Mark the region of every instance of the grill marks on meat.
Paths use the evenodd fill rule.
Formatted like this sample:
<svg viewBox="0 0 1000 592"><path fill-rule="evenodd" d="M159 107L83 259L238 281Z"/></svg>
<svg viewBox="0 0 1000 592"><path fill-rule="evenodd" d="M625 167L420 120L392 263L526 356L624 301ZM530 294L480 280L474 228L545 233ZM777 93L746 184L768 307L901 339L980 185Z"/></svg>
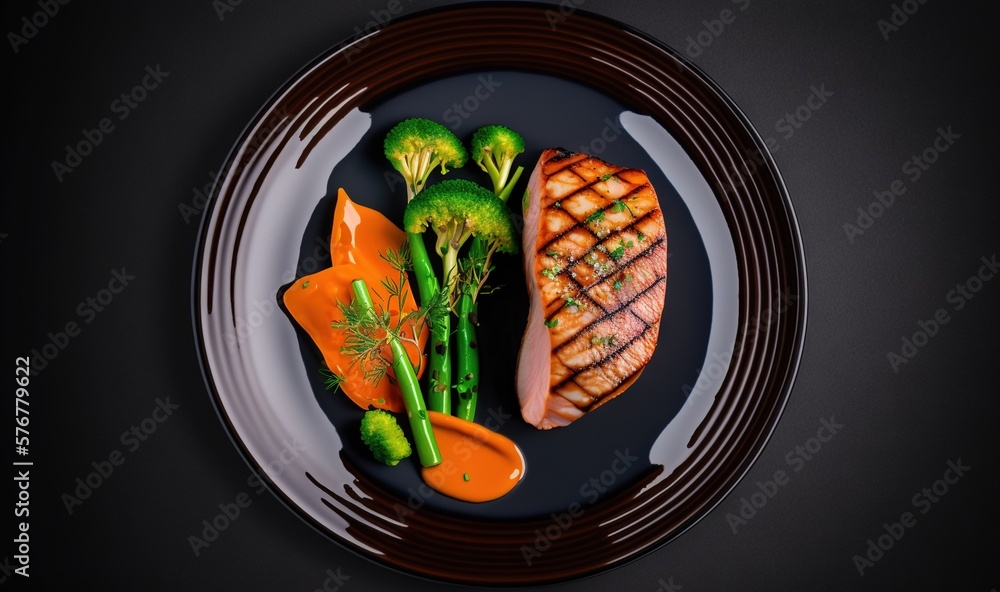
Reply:
<svg viewBox="0 0 1000 592"><path fill-rule="evenodd" d="M525 205L524 256L531 301L528 326L522 343L518 367L518 391L524 419L542 429L565 425L621 394L633 383L651 358L656 345L665 293L667 250L665 225L655 192L643 171L615 166L591 156L551 149L544 152L529 182L529 201Z"/></svg>

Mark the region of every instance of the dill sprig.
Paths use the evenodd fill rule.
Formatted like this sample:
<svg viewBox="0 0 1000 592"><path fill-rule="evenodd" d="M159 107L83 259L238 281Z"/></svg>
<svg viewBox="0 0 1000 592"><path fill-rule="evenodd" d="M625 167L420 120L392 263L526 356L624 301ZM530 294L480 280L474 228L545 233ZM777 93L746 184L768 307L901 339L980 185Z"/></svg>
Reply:
<svg viewBox="0 0 1000 592"><path fill-rule="evenodd" d="M344 377L334 373L324 362L323 366L319 370L320 375L324 377L325 390L332 390L335 392L339 389L345 380Z"/></svg>
<svg viewBox="0 0 1000 592"><path fill-rule="evenodd" d="M396 277L386 277L381 280L382 291L372 289L374 308L370 310L361 306L355 301L348 303L338 301L337 306L343 316L342 320L331 322L332 329L345 332L345 340L340 351L350 359L351 367L360 367L364 380L377 386L392 366L390 343L393 338L412 345L420 352L419 337L426 323L436 323L444 315L448 314L447 308L442 305L443 296L425 306L403 314L404 306L410 296L407 279L407 271L413 267L408 243L404 241L398 249L389 249L386 253L379 252L379 256L398 272ZM327 385L339 385L344 379L331 373L333 379L327 377ZM419 356L414 371L420 373Z"/></svg>
<svg viewBox="0 0 1000 592"><path fill-rule="evenodd" d="M479 295L490 294L503 286L490 286L486 282L491 272L495 269L495 265L487 265L496 249L496 245L492 245L486 252L479 250L475 252L470 251L468 256L459 261L459 276L458 280L463 288L462 292L470 294L473 302L477 301Z"/></svg>

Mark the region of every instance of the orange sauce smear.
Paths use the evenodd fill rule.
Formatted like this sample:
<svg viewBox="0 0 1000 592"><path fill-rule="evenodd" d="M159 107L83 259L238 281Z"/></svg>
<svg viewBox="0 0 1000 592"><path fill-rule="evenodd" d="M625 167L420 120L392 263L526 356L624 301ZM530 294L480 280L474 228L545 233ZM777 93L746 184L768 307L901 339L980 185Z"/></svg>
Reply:
<svg viewBox="0 0 1000 592"><path fill-rule="evenodd" d="M393 381L383 378L376 386L365 380L363 369L340 351L345 342L345 333L331 329L331 322L344 319L337 302L350 303L353 297L351 282L359 278L365 278L377 306L386 306L378 295L386 296L380 281L387 277L395 279L400 273L378 255L392 249L397 249L407 241L406 234L378 211L357 204L340 188L335 209L331 239L331 267L298 279L283 293L283 301L290 314L315 342L331 371L344 378L340 389L363 410L370 406L394 412L404 412L404 406L398 388ZM419 350L413 343L406 343L407 354L420 376L425 365L424 346L428 337L426 325L419 336ZM418 309L411 290L407 284L408 297L404 299L403 315ZM389 307L391 315L399 317L398 307ZM412 337L412 330L404 327L401 332L408 337ZM391 360L391 352L386 349L385 355Z"/></svg>
<svg viewBox="0 0 1000 592"><path fill-rule="evenodd" d="M337 301L348 303L354 298L350 283L357 278L365 278L377 305L385 305L376 294L385 293L380 283L386 277L397 278L399 273L378 254L397 248L407 240L406 234L379 212L355 203L340 188L335 209L331 241L331 267L298 279L283 293L283 301L290 314L315 342L331 371L344 378L340 389L363 410L371 406L399 413L406 412L399 390L393 382L384 378L375 386L364 379L363 371L340 351L345 341L345 333L331 329L331 322L343 319ZM433 411L427 411L443 460L439 465L422 468L422 477L429 486L448 497L470 502L484 502L499 498L511 491L524 476L525 462L522 452L511 440L478 424ZM419 348L406 342L407 354L420 376L425 365L424 349L429 333L425 325L418 340ZM404 314L418 309L411 290L407 285L408 296L404 301ZM403 329L404 336L413 337L410 329ZM400 315L399 311L390 307L390 315ZM391 351L384 354L391 359Z"/></svg>
<svg viewBox="0 0 1000 592"><path fill-rule="evenodd" d="M459 500L471 502L485 502L499 498L511 491L525 475L525 460L521 451L513 441L481 425L452 416L433 411L427 411L442 457L442 462L436 466L422 468L422 477L427 484L438 492Z"/></svg>

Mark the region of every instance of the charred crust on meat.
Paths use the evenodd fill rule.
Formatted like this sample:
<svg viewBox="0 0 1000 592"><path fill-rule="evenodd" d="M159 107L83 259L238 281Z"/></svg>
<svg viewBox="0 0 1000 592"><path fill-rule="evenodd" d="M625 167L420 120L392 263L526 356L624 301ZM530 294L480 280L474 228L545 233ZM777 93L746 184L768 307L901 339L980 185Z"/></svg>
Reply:
<svg viewBox="0 0 1000 592"><path fill-rule="evenodd" d="M552 161L559 161L574 156L576 153L561 147L552 148L557 154L550 159Z"/></svg>

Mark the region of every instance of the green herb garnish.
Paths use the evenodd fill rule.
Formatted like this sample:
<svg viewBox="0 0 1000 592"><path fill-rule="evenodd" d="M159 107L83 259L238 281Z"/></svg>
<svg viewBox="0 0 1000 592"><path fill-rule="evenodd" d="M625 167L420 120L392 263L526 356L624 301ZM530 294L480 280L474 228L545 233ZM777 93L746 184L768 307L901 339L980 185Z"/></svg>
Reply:
<svg viewBox="0 0 1000 592"><path fill-rule="evenodd" d="M602 221L604 218L604 210L598 210L588 216L585 220L585 224L590 224L594 222Z"/></svg>
<svg viewBox="0 0 1000 592"><path fill-rule="evenodd" d="M634 213L631 209L627 204L620 200L613 200L611 210L616 213L627 210L633 218L635 217Z"/></svg>

